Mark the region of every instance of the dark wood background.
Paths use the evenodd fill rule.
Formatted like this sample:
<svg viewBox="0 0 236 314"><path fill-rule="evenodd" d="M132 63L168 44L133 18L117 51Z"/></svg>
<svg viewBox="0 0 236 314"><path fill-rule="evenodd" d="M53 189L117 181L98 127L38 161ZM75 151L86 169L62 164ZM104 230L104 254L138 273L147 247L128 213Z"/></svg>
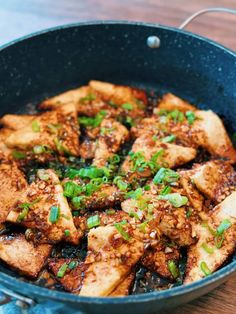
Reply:
<svg viewBox="0 0 236 314"><path fill-rule="evenodd" d="M180 25L182 21L194 12L200 9L211 7L227 7L236 9L236 0L145 0L55 0L0 0L0 45L26 34L49 27L73 22L102 19L121 19L152 22L174 26ZM233 278L211 293L177 309L170 311L173 314L217 314L221 313L232 314L236 314L236 275ZM188 30L197 33L215 40L236 51L236 17L231 15L215 13L207 16L202 16L188 27Z"/></svg>

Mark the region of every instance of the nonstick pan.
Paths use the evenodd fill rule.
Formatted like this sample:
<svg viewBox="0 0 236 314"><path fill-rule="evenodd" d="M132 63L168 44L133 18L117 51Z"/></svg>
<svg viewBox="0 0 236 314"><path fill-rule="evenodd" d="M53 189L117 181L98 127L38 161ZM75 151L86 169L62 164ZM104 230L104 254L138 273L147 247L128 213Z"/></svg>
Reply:
<svg viewBox="0 0 236 314"><path fill-rule="evenodd" d="M68 89L87 83L90 79L94 79L140 87L150 90L154 89L159 96L167 90L192 102L202 108L209 108L218 113L223 117L229 132L236 131L236 54L214 42L183 30L166 26L146 23L121 21L99 21L62 26L36 33L10 43L0 48L0 115L11 112L22 112L46 97L54 95ZM191 284L163 291L117 298L96 298L82 297L68 293L50 290L21 281L8 273L6 268L1 267L0 278L1 289L5 294L13 296L21 300L21 304L27 304L32 307L38 302L47 302L46 306L53 306L54 313L100 313L127 314L156 313L160 310L176 306L190 301L210 291L228 279L236 270L236 261L232 260L229 264L207 278ZM218 8L198 12L180 27L182 28L193 18L202 13L222 10L229 13L236 13L236 11Z"/></svg>

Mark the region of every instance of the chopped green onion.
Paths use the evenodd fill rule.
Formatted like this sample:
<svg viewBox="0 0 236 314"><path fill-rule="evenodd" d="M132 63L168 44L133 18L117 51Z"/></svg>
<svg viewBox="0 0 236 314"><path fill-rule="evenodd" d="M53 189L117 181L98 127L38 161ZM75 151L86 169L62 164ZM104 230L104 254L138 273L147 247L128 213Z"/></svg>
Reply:
<svg viewBox="0 0 236 314"><path fill-rule="evenodd" d="M209 254L213 254L214 253L214 249L206 244L207 243L202 243L202 245L201 245L204 250Z"/></svg>
<svg viewBox="0 0 236 314"><path fill-rule="evenodd" d="M109 215L113 215L117 212L113 209L108 209L110 210L106 210L106 213Z"/></svg>
<svg viewBox="0 0 236 314"><path fill-rule="evenodd" d="M77 267L78 266L78 262L76 261L72 261L68 264L68 268L72 270L73 269Z"/></svg>
<svg viewBox="0 0 236 314"><path fill-rule="evenodd" d="M128 103L124 103L122 106L122 108L128 110L132 110L133 109L133 105Z"/></svg>
<svg viewBox="0 0 236 314"><path fill-rule="evenodd" d="M66 229L64 232L65 236L70 236L70 230Z"/></svg>
<svg viewBox="0 0 236 314"><path fill-rule="evenodd" d="M90 102L96 99L96 95L95 95L91 93L90 92L87 96L80 98L80 100L78 101L83 102L88 102L86 101Z"/></svg>
<svg viewBox="0 0 236 314"><path fill-rule="evenodd" d="M145 233L146 232L146 228L148 224L149 221L144 221L144 222L138 225L138 229L139 228L141 232Z"/></svg>
<svg viewBox="0 0 236 314"><path fill-rule="evenodd" d="M59 269L57 273L57 277L59 278L63 278L65 274L68 267L67 263L66 263L62 264L62 265Z"/></svg>
<svg viewBox="0 0 236 314"><path fill-rule="evenodd" d="M126 192L125 198L128 199L128 198L137 199L141 197L143 193L142 188L137 188L136 190L128 192L127 194Z"/></svg>
<svg viewBox="0 0 236 314"><path fill-rule="evenodd" d="M186 213L186 217L189 218L192 216L192 210L190 208Z"/></svg>
<svg viewBox="0 0 236 314"><path fill-rule="evenodd" d="M40 169L37 171L37 175L39 179L45 181L49 180L50 176L49 175L45 169Z"/></svg>
<svg viewBox="0 0 236 314"><path fill-rule="evenodd" d="M63 152L69 155L70 154L67 148L63 145L61 140L60 139L56 137L55 139L54 137L54 143L58 152Z"/></svg>
<svg viewBox="0 0 236 314"><path fill-rule="evenodd" d="M116 154L114 154L109 158L109 162L112 164L118 164L120 161L120 156Z"/></svg>
<svg viewBox="0 0 236 314"><path fill-rule="evenodd" d="M208 267L206 263L206 262L203 261L200 263L200 267L205 276L207 276L211 274L212 273Z"/></svg>
<svg viewBox="0 0 236 314"><path fill-rule="evenodd" d="M167 136L161 139L161 141L165 143L169 143L173 142L176 138L176 136L174 135L171 135Z"/></svg>
<svg viewBox="0 0 236 314"><path fill-rule="evenodd" d="M175 280L179 275L179 270L176 264L173 260L169 260L168 263L168 269L172 275Z"/></svg>
<svg viewBox="0 0 236 314"><path fill-rule="evenodd" d="M37 145L33 147L33 153L36 154L41 154L46 152L46 150L45 146L41 145Z"/></svg>
<svg viewBox="0 0 236 314"><path fill-rule="evenodd" d="M52 206L50 209L49 221L52 223L56 223L59 219L60 215L60 208L56 206Z"/></svg>
<svg viewBox="0 0 236 314"><path fill-rule="evenodd" d="M176 182L180 177L180 175L176 172L170 169L166 168L160 168L159 170L154 177L153 180L154 183L157 184L166 183L164 182L171 183Z"/></svg>
<svg viewBox="0 0 236 314"><path fill-rule="evenodd" d="M187 111L185 114L189 124L192 125L190 124L194 124L193 123L196 119L195 113L191 111Z"/></svg>
<svg viewBox="0 0 236 314"><path fill-rule="evenodd" d="M93 215L95 216L90 216L87 220L87 225L89 229L90 229L94 227L96 227L100 225L100 219L98 215Z"/></svg>
<svg viewBox="0 0 236 314"><path fill-rule="evenodd" d="M158 139L158 138L155 134L152 138L152 140L156 142Z"/></svg>
<svg viewBox="0 0 236 314"><path fill-rule="evenodd" d="M184 118L184 116L183 112L180 111L176 109L176 110L171 111L166 115L169 117L174 120L175 123L179 122L183 122Z"/></svg>
<svg viewBox="0 0 236 314"><path fill-rule="evenodd" d="M79 211L72 211L72 216L74 217L78 217L79 215Z"/></svg>
<svg viewBox="0 0 236 314"><path fill-rule="evenodd" d="M130 239L130 237L128 233L124 230L122 225L125 225L121 222L119 223L114 223L114 226L121 235L126 241L129 241Z"/></svg>
<svg viewBox="0 0 236 314"><path fill-rule="evenodd" d="M63 194L64 196L72 198L83 192L83 187L82 187L75 183L71 181L67 181L69 182L66 182L64 186L64 190Z"/></svg>
<svg viewBox="0 0 236 314"><path fill-rule="evenodd" d="M129 211L129 216L132 218L133 217L138 220L140 220L140 218L136 212L132 211L130 213Z"/></svg>
<svg viewBox="0 0 236 314"><path fill-rule="evenodd" d="M163 187L164 188L160 191L160 195L166 195L170 193L171 191L171 187L170 186L167 186Z"/></svg>
<svg viewBox="0 0 236 314"><path fill-rule="evenodd" d="M50 132L53 134L57 134L57 131L63 126L60 124L52 124L50 123L46 126L48 127Z"/></svg>
<svg viewBox="0 0 236 314"><path fill-rule="evenodd" d="M215 246L218 248L216 249L220 249L222 246L223 242L225 238L223 234L221 235L219 235L215 236L214 240Z"/></svg>
<svg viewBox="0 0 236 314"><path fill-rule="evenodd" d="M24 207L26 208L23 208L22 212L18 215L17 220L19 222L23 221L28 214L29 212L29 207Z"/></svg>
<svg viewBox="0 0 236 314"><path fill-rule="evenodd" d="M94 118L90 117L87 117L83 116L84 117L79 117L79 123L86 127L90 127L89 126L94 128L99 126L103 120L107 113L106 111L100 111Z"/></svg>
<svg viewBox="0 0 236 314"><path fill-rule="evenodd" d="M145 185L144 188L145 191L149 191L151 189L150 185Z"/></svg>
<svg viewBox="0 0 236 314"><path fill-rule="evenodd" d="M18 151L13 151L12 154L13 158L18 159L24 159L26 157L26 153Z"/></svg>
<svg viewBox="0 0 236 314"><path fill-rule="evenodd" d="M135 125L135 121L129 116L127 116L125 120L126 123L131 127Z"/></svg>
<svg viewBox="0 0 236 314"><path fill-rule="evenodd" d="M81 209L81 208L83 204L84 196L77 196L72 198L72 202L73 206L77 209Z"/></svg>
<svg viewBox="0 0 236 314"><path fill-rule="evenodd" d="M38 121L37 120L33 120L31 124L31 125L33 132L40 132L40 126Z"/></svg>
<svg viewBox="0 0 236 314"><path fill-rule="evenodd" d="M183 196L178 193L172 193L164 195L160 195L159 194L158 199L163 200L168 200L173 206L177 208L183 206L187 204L188 200L189 199L185 196Z"/></svg>
<svg viewBox="0 0 236 314"><path fill-rule="evenodd" d="M228 219L224 219L221 223L217 229L217 231L216 231L218 235L222 235L228 228L230 228L232 224L230 220Z"/></svg>
<svg viewBox="0 0 236 314"><path fill-rule="evenodd" d="M101 177L105 176L109 176L108 173L107 169L105 167L103 168L99 168L92 166L87 168L82 168L78 170L76 169L71 168L66 172L66 176L70 178L70 179L74 179L75 177L88 178L92 179Z"/></svg>

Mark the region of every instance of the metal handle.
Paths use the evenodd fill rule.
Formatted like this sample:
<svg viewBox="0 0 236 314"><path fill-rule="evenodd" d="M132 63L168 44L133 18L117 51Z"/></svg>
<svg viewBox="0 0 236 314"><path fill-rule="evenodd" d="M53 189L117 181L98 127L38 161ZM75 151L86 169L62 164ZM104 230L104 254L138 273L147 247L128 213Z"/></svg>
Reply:
<svg viewBox="0 0 236 314"><path fill-rule="evenodd" d="M31 307L35 305L35 301L27 297L21 295L5 288L1 286L0 287L0 293L1 291L4 295L4 300L3 298L0 302L0 306L1 305L11 302L13 298L17 300L17 305L23 309L29 307Z"/></svg>
<svg viewBox="0 0 236 314"><path fill-rule="evenodd" d="M207 13L221 12L225 13L234 14L236 15L236 10L231 9L227 8L215 7L217 8L213 8L203 9L193 14L189 17L177 28L182 29L183 29L195 19L199 16L200 16Z"/></svg>

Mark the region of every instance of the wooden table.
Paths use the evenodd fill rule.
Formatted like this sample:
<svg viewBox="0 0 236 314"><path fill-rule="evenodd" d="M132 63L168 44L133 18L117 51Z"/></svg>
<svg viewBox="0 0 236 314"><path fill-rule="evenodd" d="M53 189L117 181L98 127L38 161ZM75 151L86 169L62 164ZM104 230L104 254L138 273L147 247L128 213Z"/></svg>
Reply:
<svg viewBox="0 0 236 314"><path fill-rule="evenodd" d="M236 0L172 0L168 1L158 0L73 0L59 0L55 1L45 0L0 0L0 45L20 36L42 29L62 24L80 21L99 19L116 19L139 20L169 25L174 26L178 26L184 19L197 10L204 8L222 6L236 9ZM170 312L173 314L198 314L202 313L207 314L217 314L221 313L232 314L236 314L236 276L211 293L199 299ZM188 27L189 30L213 39L236 51L236 37L235 33L236 25L236 16L215 13L208 16L202 16Z"/></svg>

